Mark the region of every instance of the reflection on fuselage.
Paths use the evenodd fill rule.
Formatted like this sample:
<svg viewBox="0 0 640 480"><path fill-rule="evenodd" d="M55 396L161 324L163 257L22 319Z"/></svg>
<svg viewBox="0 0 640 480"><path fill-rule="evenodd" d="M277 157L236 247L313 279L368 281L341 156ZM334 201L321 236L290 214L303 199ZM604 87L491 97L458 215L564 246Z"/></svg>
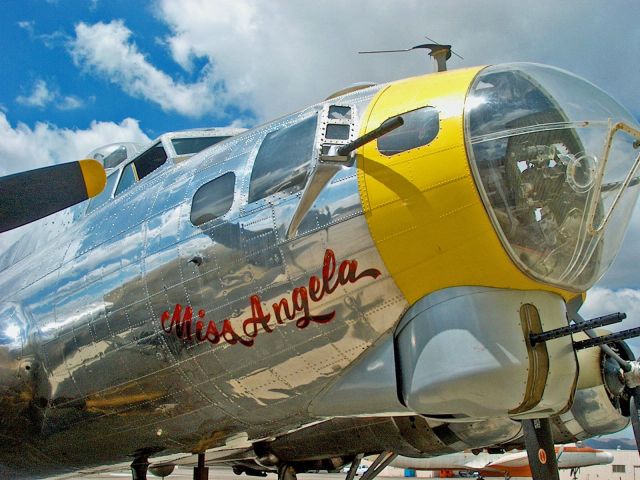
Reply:
<svg viewBox="0 0 640 480"><path fill-rule="evenodd" d="M83 466L125 461L146 445L144 453L196 451L207 437L210 446L220 445L229 437L245 431L252 439L264 436L266 424L286 429L307 421L306 402L391 326L403 308L402 298L383 268L368 232L359 198L355 166L346 168L326 187L304 219L294 240L285 240L285 233L300 196L277 193L275 200L246 206L250 156L264 134L259 133L222 143L176 168L168 164L71 227L45 254L52 266L21 278L19 300L33 306L29 312L14 314L23 332L17 349L1 351L7 356L2 365L10 375L21 371L19 380L3 383L2 403L15 414L6 425L16 442L7 444L0 455L0 462L11 468L28 468L31 473L71 470ZM272 330L260 338L260 348L238 349L226 342L192 342L163 332L160 322L163 313L180 304L201 308L219 329L225 320L246 339L241 323L252 314L251 296L258 298L265 312L288 297L292 311L281 310L282 322L254 325L255 333ZM229 170L238 176L233 208L225 217L196 227L189 222L189 200L200 185ZM314 312L331 312L333 322L308 321L302 329L295 327L302 317L315 318L301 302L301 285L311 290L310 279L323 279L324 251L330 252L337 272L325 280L333 285L331 295L315 296ZM39 452L39 461L24 455L23 441ZM372 93L353 99L365 106ZM19 277L16 272L2 288ZM291 329L283 319L292 316ZM386 301L393 291L397 301ZM28 360L30 371L22 366Z"/></svg>

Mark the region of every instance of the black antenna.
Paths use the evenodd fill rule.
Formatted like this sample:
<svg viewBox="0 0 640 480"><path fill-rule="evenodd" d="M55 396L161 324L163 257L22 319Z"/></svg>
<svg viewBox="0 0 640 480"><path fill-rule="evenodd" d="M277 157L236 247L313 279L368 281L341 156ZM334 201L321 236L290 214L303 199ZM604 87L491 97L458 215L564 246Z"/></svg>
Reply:
<svg viewBox="0 0 640 480"><path fill-rule="evenodd" d="M451 50L451 45L446 45L440 44L425 36L425 38L435 43L417 45L413 47L405 49L389 50L365 51L358 52L359 54L380 53L387 53L406 52L419 49L429 49L429 56L430 56L436 59L438 72L446 71L447 69L446 61L451 57L452 53L461 59L464 58Z"/></svg>
<svg viewBox="0 0 640 480"><path fill-rule="evenodd" d="M438 45L442 45L440 43L429 37L425 35L425 38L430 41ZM452 54L463 60L465 59L460 55L451 49Z"/></svg>

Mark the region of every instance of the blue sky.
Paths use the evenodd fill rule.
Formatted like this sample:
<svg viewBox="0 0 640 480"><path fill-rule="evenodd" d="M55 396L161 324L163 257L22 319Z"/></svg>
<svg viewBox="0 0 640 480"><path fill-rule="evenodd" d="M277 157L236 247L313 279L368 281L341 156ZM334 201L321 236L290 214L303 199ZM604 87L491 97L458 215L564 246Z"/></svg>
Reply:
<svg viewBox="0 0 640 480"><path fill-rule="evenodd" d="M304 0L154 0L142 1L102 0L4 0L0 26L0 68L0 175L79 158L96 147L117 141L147 141L166 131L209 126L252 126L319 101L338 89L358 81L383 82L434 70L421 52L383 56L358 56L360 50L406 48L423 42L425 34L443 43L451 43L464 59L452 58L449 68L517 61L545 63L572 71L608 91L640 118L640 64L636 61L640 43L640 3L619 0L567 2L543 0L526 4L504 0L439 2L427 0L390 1L386 0L318 1ZM630 315L626 326L640 325L640 275L637 271L638 246L640 241L640 214L637 208L622 251L610 271L589 296L585 317L622 309Z"/></svg>
<svg viewBox="0 0 640 480"><path fill-rule="evenodd" d="M154 5L116 0L94 2L75 0L46 1L42 0L10 1L3 2L5 6L0 33L0 41L3 47L0 57L4 79L0 87L0 103L7 111L7 116L13 124L18 121L33 125L39 121L50 122L61 128L87 128L93 120L119 120L133 115L144 122L144 131L151 137L170 130L230 124L242 112L232 106L208 111L196 116L185 115L161 108L158 104L123 92L123 88L105 76L101 77L91 66L74 61L72 42L77 36L75 28L78 24L93 25L120 19L132 33L131 43L137 44L149 62L172 78L185 83L197 82L203 61L198 62L190 73L172 60L161 40L168 32L167 26L154 15ZM50 95L43 97L42 88L38 97L38 88L44 85Z"/></svg>
<svg viewBox="0 0 640 480"><path fill-rule="evenodd" d="M126 117L136 120L149 138L165 131L206 126L242 125L246 127L305 106L350 83L366 80L386 81L431 70L421 53L377 57L356 55L358 49L401 48L422 42L425 33L443 42L451 42L466 59L452 58L451 67L510 61L550 63L583 76L618 97L637 117L640 113L640 101L634 87L640 79L639 67L631 59L640 44L640 35L633 21L640 8L631 2L582 2L567 6L544 0L526 11L508 1L458 1L439 7L437 15L428 1L382 2L341 2L249 1L155 0L132 2L117 0L4 0L0 32L3 80L0 86L0 105L12 129L20 122L32 129L41 121L60 129L87 130L94 121L121 123ZM182 91L182 100L168 99L170 88Z"/></svg>

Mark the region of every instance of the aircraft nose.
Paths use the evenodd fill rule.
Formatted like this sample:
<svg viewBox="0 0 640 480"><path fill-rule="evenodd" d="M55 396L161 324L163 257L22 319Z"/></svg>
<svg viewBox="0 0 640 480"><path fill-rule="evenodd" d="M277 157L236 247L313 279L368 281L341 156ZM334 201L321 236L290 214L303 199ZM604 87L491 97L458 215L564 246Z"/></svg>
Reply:
<svg viewBox="0 0 640 480"><path fill-rule="evenodd" d="M640 139L640 127L634 117L605 92L582 79L562 70L540 65L516 64L488 67L478 75L470 89L465 108L465 132L471 166L488 211L506 249L516 264L535 278L547 283L575 290L587 290L603 275L617 253L639 192L637 146Z"/></svg>
<svg viewBox="0 0 640 480"><path fill-rule="evenodd" d="M407 125L398 129L388 136L365 145L358 152L358 182L363 209L372 238L391 275L409 303L413 304L429 293L455 286L481 286L527 290L559 290L535 281L516 266L506 253L491 221L472 174L466 145L463 113L469 89L482 68L446 72L414 78L392 84L378 93L363 116L363 128L360 135L377 128L387 120L399 115L407 121ZM417 120L414 127L411 116Z"/></svg>
<svg viewBox="0 0 640 480"><path fill-rule="evenodd" d="M609 452L602 451L598 451L596 454L596 458L599 464L608 464L612 463L614 459L613 455Z"/></svg>

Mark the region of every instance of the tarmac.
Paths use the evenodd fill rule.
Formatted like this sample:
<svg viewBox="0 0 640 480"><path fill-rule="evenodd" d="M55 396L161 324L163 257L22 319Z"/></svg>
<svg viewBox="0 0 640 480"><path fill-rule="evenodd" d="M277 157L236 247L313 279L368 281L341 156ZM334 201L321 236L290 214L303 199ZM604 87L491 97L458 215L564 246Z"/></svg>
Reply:
<svg viewBox="0 0 640 480"><path fill-rule="evenodd" d="M209 467L209 480L259 480L262 478L265 480L276 480L277 476L275 473L266 475L267 477L251 477L243 474L239 476L234 474L230 468ZM115 471L111 472L75 477L79 480L106 480L131 479L131 473L127 471ZM344 480L346 475L343 473L303 473L297 475L298 480ZM165 478L168 480L180 480L193 479L193 469L185 467L176 467L173 473ZM385 480L400 479L404 479L404 477L389 477L385 475ZM148 474L147 480L155 480L161 478Z"/></svg>

